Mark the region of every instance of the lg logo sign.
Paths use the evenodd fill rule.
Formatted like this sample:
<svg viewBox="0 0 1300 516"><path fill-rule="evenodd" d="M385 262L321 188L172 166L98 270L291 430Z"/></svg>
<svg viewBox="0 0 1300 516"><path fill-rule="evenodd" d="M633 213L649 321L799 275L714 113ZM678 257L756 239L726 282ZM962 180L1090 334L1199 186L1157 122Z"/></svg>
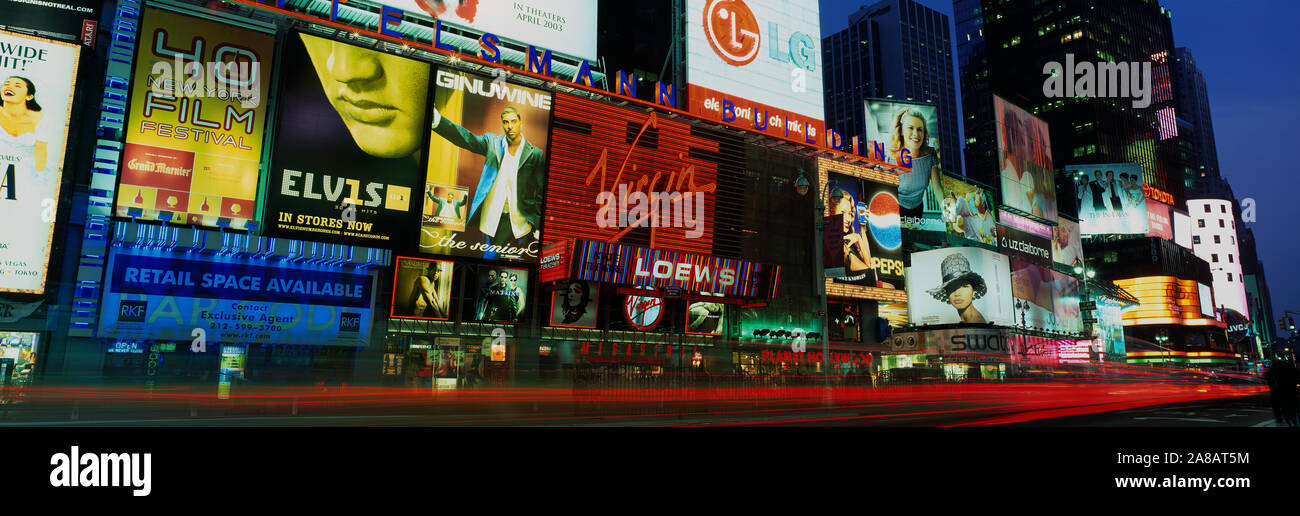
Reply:
<svg viewBox="0 0 1300 516"><path fill-rule="evenodd" d="M705 36L715 53L725 62L733 66L742 67L753 63L758 56L765 40L758 18L743 0L708 0L703 13L703 27ZM791 32L782 49L781 26L774 20L768 20L766 30L768 57L774 62L793 64L790 72L792 93L807 93L807 73L816 71L817 40L808 34L797 31Z"/></svg>

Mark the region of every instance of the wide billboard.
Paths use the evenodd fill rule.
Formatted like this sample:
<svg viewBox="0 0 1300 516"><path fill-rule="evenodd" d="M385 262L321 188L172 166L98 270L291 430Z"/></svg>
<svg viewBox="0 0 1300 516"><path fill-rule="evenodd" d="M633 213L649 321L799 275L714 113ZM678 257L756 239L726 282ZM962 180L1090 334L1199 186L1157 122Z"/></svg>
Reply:
<svg viewBox="0 0 1300 516"><path fill-rule="evenodd" d="M193 341L200 331L208 343L245 343L365 346L369 343L374 290L374 276L334 267L226 258L203 258L156 251L127 250L110 253L98 335L126 339Z"/></svg>
<svg viewBox="0 0 1300 516"><path fill-rule="evenodd" d="M963 247L931 250L912 254L907 284L909 318L912 324L918 326L961 323L984 323L1000 325L1012 325L1011 273L1008 258L995 252L979 248Z"/></svg>
<svg viewBox="0 0 1300 516"><path fill-rule="evenodd" d="M395 239L406 240L417 223L420 195L424 188L422 164L428 133L428 95L432 77L430 64L301 33L288 34L281 65L283 77L277 133L277 145L265 203L264 225L267 235L372 247L394 247Z"/></svg>
<svg viewBox="0 0 1300 516"><path fill-rule="evenodd" d="M870 147L865 155L879 155L882 148L886 162L911 168L899 174L898 196L903 213L912 217L921 217L925 211L933 212L943 195L941 189L941 153L938 126L937 109L934 105L869 99L865 103L866 126L864 133L866 140L862 145Z"/></svg>
<svg viewBox="0 0 1300 516"><path fill-rule="evenodd" d="M1083 251L1079 226L1076 222L1060 219L1057 226L1053 226L1052 251L1053 260L1057 263L1071 267L1083 264Z"/></svg>
<svg viewBox="0 0 1300 516"><path fill-rule="evenodd" d="M941 177L941 192L942 198L939 203L946 231L950 234L990 245L996 245L996 209L988 192L981 188L945 175Z"/></svg>
<svg viewBox="0 0 1300 516"><path fill-rule="evenodd" d="M823 77L819 9L817 3L792 0L687 0L686 9L689 98L690 112L709 120L760 131L765 134L820 143L824 124Z"/></svg>
<svg viewBox="0 0 1300 516"><path fill-rule="evenodd" d="M552 97L546 92L502 82L494 82L492 78L459 72L436 70L434 107L430 115L432 127L428 149L429 158L423 190L419 242L420 252L465 257L535 262L540 252L540 236Z"/></svg>
<svg viewBox="0 0 1300 516"><path fill-rule="evenodd" d="M900 288L903 282L902 241L898 200L894 186L877 183L838 173L828 173L826 186L823 251L826 277L838 283L894 289Z"/></svg>
<svg viewBox="0 0 1300 516"><path fill-rule="evenodd" d="M224 24L152 8L144 10L131 87L131 98L115 203L116 216L236 229L252 229L255 225L260 160L262 156L275 42L273 35L239 29Z"/></svg>
<svg viewBox="0 0 1300 516"><path fill-rule="evenodd" d="M490 33L502 39L515 41L527 45L534 45L554 52L595 61L598 57L597 52L598 0L463 0L454 2L442 0L371 0L375 3L395 7L407 13L420 14L438 19L447 24L483 33Z"/></svg>
<svg viewBox="0 0 1300 516"><path fill-rule="evenodd" d="M587 281L567 281L560 284L560 289L552 292L549 325L560 327L589 328L596 328L599 303L599 283Z"/></svg>
<svg viewBox="0 0 1300 516"><path fill-rule="evenodd" d="M1120 234L1132 234L1145 235L1148 231L1148 221L1147 204L1143 188L1144 182L1139 165L1135 163L1116 163L1114 164L1074 165L1066 167L1067 174L1074 178L1076 196L1078 203L1080 226L1084 235Z"/></svg>
<svg viewBox="0 0 1300 516"><path fill-rule="evenodd" d="M994 106L1003 204L1024 213L1052 221L1057 220L1057 207L1055 181L1048 124L1019 107L1009 103L1000 97L994 95Z"/></svg>
<svg viewBox="0 0 1300 516"><path fill-rule="evenodd" d="M62 177L63 164L80 50L76 45L0 31L0 103L4 107L0 112L0 219L9 224L0 234L0 292L39 293L44 291Z"/></svg>
<svg viewBox="0 0 1300 516"><path fill-rule="evenodd" d="M680 252L590 241L578 241L573 254L576 268L575 279L611 283L649 289L680 288L686 291L742 297L774 297L779 283L781 270L779 266L735 259L695 255Z"/></svg>
<svg viewBox="0 0 1300 516"><path fill-rule="evenodd" d="M454 262L405 257L396 258L390 317L430 320L449 320L451 312L450 300L454 266Z"/></svg>
<svg viewBox="0 0 1300 516"><path fill-rule="evenodd" d="M510 324L519 324L524 320L529 284L528 277L529 271L525 269L484 265L479 267L474 321Z"/></svg>

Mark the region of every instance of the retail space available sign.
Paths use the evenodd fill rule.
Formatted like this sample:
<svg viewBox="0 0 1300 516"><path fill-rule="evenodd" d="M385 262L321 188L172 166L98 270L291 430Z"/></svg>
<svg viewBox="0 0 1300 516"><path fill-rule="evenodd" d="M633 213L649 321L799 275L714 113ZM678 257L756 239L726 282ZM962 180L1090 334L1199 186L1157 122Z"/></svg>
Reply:
<svg viewBox="0 0 1300 516"><path fill-rule="evenodd" d="M688 291L751 297L774 297L779 279L780 267L734 259L695 255L688 253L650 249L614 243L578 241L573 255L577 265L576 279L606 282L653 289L679 287Z"/></svg>
<svg viewBox="0 0 1300 516"><path fill-rule="evenodd" d="M189 341L202 330L208 343L301 344L367 346L372 318L374 276L340 269L242 260L225 260L140 251L127 251L110 254L99 332L103 338Z"/></svg>

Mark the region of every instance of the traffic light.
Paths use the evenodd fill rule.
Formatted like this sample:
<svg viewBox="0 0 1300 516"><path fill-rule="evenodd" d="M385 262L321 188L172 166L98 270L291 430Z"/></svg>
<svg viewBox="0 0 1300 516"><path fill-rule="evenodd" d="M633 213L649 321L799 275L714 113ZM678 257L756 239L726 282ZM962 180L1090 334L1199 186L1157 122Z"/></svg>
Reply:
<svg viewBox="0 0 1300 516"><path fill-rule="evenodd" d="M1288 330L1294 332L1296 329L1295 322L1293 317L1288 316L1286 319L1287 322L1286 327Z"/></svg>

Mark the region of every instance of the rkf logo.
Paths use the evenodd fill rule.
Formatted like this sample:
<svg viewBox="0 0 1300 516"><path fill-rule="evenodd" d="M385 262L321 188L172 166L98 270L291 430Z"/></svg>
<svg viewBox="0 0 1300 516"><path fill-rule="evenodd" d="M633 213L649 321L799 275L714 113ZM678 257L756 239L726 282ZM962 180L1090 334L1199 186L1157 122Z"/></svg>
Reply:
<svg viewBox="0 0 1300 516"><path fill-rule="evenodd" d="M121 322L144 322L147 308L147 301L136 301L124 300L120 302L118 320Z"/></svg>
<svg viewBox="0 0 1300 516"><path fill-rule="evenodd" d="M757 57L761 41L758 20L746 4L741 0L712 0L705 6L703 24L708 41L713 49L724 61L734 66L743 66L749 64Z"/></svg>
<svg viewBox="0 0 1300 516"><path fill-rule="evenodd" d="M348 332L360 332L361 318L360 314L356 313L343 312L340 317L339 331Z"/></svg>

